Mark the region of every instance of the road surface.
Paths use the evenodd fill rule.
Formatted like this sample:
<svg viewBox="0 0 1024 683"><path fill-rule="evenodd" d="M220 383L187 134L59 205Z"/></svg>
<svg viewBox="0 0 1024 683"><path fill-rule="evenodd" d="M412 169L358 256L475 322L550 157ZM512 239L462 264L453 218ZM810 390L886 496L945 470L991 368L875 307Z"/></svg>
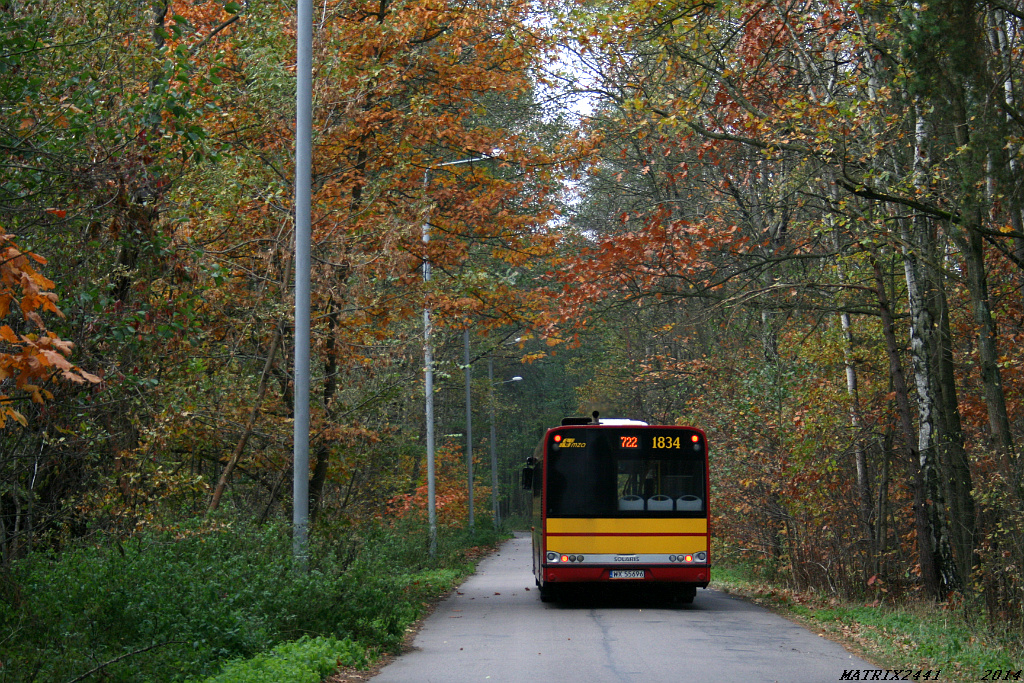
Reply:
<svg viewBox="0 0 1024 683"><path fill-rule="evenodd" d="M414 640L414 650L396 659L371 680L375 683L552 682L561 683L757 682L820 683L840 680L845 670L877 668L838 645L758 606L714 590L698 590L694 604L665 607L619 596L600 595L586 601L541 603L532 577L529 536L519 535L479 565L478 571L435 609Z"/></svg>

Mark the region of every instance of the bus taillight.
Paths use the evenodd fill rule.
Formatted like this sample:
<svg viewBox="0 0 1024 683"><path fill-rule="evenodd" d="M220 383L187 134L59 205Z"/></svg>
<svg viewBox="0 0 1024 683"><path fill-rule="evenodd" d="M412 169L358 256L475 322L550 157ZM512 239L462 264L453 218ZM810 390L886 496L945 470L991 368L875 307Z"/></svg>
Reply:
<svg viewBox="0 0 1024 683"><path fill-rule="evenodd" d="M707 559L707 553L702 551L700 552L675 555L670 555L668 558L670 562L691 563L704 563Z"/></svg>

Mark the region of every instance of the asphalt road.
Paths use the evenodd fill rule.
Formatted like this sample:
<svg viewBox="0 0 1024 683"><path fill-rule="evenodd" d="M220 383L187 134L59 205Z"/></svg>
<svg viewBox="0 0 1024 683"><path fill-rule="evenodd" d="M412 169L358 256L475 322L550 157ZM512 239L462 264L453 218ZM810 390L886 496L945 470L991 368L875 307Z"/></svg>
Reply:
<svg viewBox="0 0 1024 683"><path fill-rule="evenodd" d="M498 553L481 562L477 571L428 618L414 641L415 650L399 657L372 679L375 683L452 683L494 681L505 683L553 681L557 683L693 682L722 683L740 682L821 683L840 680L846 669L871 669L875 666L850 654L839 645L744 600L712 590L699 590L694 604L665 607L633 598L606 594L574 602L541 603L532 577L529 538L524 535L504 544Z"/></svg>

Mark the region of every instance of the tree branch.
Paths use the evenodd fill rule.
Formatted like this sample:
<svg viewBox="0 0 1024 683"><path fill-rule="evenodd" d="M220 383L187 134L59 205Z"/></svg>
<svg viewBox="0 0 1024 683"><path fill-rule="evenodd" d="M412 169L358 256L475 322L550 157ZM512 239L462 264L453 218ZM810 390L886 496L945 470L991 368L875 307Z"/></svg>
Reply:
<svg viewBox="0 0 1024 683"><path fill-rule="evenodd" d="M959 223L961 219L959 214L943 210L937 207L922 203L915 200L879 192L845 178L837 178L835 181L840 187L857 196L872 200L893 203L915 209L930 216Z"/></svg>
<svg viewBox="0 0 1024 683"><path fill-rule="evenodd" d="M108 666L130 657L170 644L179 644L185 642L178 640L171 640L145 647L124 654L107 661L80 675L66 682L67 683L77 683L86 679Z"/></svg>

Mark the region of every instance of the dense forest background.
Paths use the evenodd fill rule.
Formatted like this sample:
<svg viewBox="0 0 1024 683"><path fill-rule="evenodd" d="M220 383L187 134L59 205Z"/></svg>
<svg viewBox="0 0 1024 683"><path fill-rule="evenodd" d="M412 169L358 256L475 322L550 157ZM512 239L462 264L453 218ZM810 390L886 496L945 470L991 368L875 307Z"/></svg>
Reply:
<svg viewBox="0 0 1024 683"><path fill-rule="evenodd" d="M1024 622L1024 470L1019 443L1024 426L1024 132L1023 5L1017 0L909 2L736 1L710 2L339 1L316 4L314 33L312 531L408 515L424 505L423 308L434 313L440 521L448 526L466 523L465 331L469 332L477 515L490 514L490 441L497 447L501 515L517 514L516 471L543 429L582 409L703 427L712 446L716 553L765 564L795 585L855 596L971 596L999 623ZM157 529L213 514L260 522L290 515L293 365L294 6L274 1L0 1L0 560L5 571L35 553ZM434 277L425 285L420 267L429 258Z"/></svg>

